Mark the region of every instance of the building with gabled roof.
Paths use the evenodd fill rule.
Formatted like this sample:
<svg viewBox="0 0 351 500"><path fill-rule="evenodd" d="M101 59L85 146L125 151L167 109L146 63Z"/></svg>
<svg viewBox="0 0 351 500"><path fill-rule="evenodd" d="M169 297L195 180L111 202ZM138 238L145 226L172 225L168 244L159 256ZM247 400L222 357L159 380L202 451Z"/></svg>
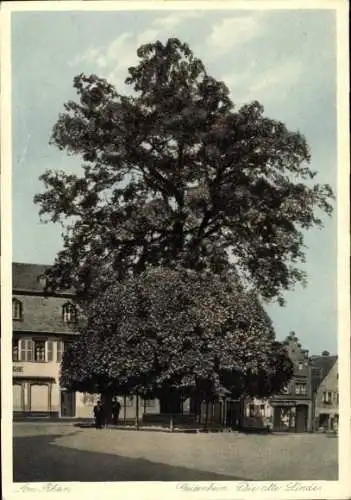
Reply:
<svg viewBox="0 0 351 500"><path fill-rule="evenodd" d="M270 403L273 408L273 431L302 432L310 432L313 428L313 399L311 369L311 364L308 350L304 349L293 331L291 332L284 342L289 356L293 363L294 369L293 377L282 391L270 398Z"/></svg>
<svg viewBox="0 0 351 500"><path fill-rule="evenodd" d="M338 379L338 356L332 355L325 351L321 356L314 356L311 358L312 370L312 384L314 395L314 426L315 430L319 430L328 431L337 430L339 419L339 402Z"/></svg>
<svg viewBox="0 0 351 500"><path fill-rule="evenodd" d="M60 363L64 351L77 336L77 329L80 320L79 311L74 301L74 295L70 292L51 294L44 293L44 284L43 275L49 266L21 263L13 263L12 270L13 295L12 300L12 315L13 325L12 346L13 368L13 403L14 417L27 416L87 417L92 415L92 409L95 398L89 395L78 394L69 392L60 387L59 382Z"/></svg>

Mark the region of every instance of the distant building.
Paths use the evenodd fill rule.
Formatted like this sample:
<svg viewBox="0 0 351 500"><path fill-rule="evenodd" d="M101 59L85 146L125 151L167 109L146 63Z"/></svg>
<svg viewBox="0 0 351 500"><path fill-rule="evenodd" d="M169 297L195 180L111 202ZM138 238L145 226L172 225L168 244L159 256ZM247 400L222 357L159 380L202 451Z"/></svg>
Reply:
<svg viewBox="0 0 351 500"><path fill-rule="evenodd" d="M273 408L273 430L281 432L283 431L292 432L308 432L313 430L313 412L311 368L311 364L307 350L303 349L296 335L293 332L286 338L285 343L288 354L294 365L294 373L292 378L285 388L279 394L275 395L270 398L270 403Z"/></svg>
<svg viewBox="0 0 351 500"><path fill-rule="evenodd" d="M328 352L324 352L321 356L312 356L311 360L312 368L312 387L314 395L314 426L315 430L322 430L326 431L337 430L339 419L339 401L338 378L338 356L330 356Z"/></svg>

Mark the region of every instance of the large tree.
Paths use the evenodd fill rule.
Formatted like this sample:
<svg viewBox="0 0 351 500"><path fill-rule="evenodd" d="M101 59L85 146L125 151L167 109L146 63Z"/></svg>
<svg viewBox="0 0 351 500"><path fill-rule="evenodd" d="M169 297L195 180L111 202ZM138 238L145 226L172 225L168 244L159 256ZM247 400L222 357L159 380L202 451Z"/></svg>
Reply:
<svg viewBox="0 0 351 500"><path fill-rule="evenodd" d="M292 374L292 365L282 347L275 339L274 331L270 320L255 295L244 292L236 280L224 280L210 272L202 273L181 269L153 268L137 276L112 285L90 303L87 320L78 340L65 355L61 373L61 384L74 390L120 394L130 393L158 397L161 401L161 408L166 400L169 411L175 411L180 397L196 397L199 401L212 399L224 391L236 398L245 394L255 396L267 396L280 390Z"/></svg>
<svg viewBox="0 0 351 500"><path fill-rule="evenodd" d="M283 293L306 278L299 265L304 261L304 231L322 225L321 212L331 213L331 188L314 182L315 173L309 169L310 151L301 133L289 131L283 123L266 117L262 106L257 101L236 110L225 84L212 78L187 45L175 38L164 43L147 44L138 49L139 65L130 69L126 82L132 89L131 95L121 95L113 85L96 76L79 75L73 81L79 100L67 102L52 131L52 143L71 154L81 156L83 164L82 176L48 170L42 177L46 190L35 197L42 215L55 222L64 223L64 246L48 275L48 288L74 287L82 298L90 300L115 281L142 272L150 266L172 267L176 265L199 271L208 270L216 274L234 274L246 287L251 287L267 300L276 299L283 304Z"/></svg>

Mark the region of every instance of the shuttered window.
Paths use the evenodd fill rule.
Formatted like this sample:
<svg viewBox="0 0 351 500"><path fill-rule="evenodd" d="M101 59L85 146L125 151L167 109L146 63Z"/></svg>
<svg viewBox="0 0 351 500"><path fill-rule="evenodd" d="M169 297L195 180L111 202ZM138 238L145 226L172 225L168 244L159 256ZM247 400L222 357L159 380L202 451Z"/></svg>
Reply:
<svg viewBox="0 0 351 500"><path fill-rule="evenodd" d="M57 356L56 360L57 362L61 362L62 358L63 350L63 345L62 341L57 341Z"/></svg>
<svg viewBox="0 0 351 500"><path fill-rule="evenodd" d="M48 342L47 340L47 360L48 362L52 362L53 360L53 341L49 340Z"/></svg>
<svg viewBox="0 0 351 500"><path fill-rule="evenodd" d="M32 339L21 339L20 342L20 361L33 361L33 343Z"/></svg>

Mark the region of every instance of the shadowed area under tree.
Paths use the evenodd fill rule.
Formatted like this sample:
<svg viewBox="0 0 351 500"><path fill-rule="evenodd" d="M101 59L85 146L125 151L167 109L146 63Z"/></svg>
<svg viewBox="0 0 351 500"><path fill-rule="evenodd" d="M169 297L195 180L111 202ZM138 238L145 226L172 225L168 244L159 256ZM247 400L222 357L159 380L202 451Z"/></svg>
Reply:
<svg viewBox="0 0 351 500"><path fill-rule="evenodd" d="M178 467L157 463L143 459L128 458L113 454L89 451L76 450L65 447L56 446L54 442L61 435L48 435L44 436L32 436L15 438L14 450L13 475L14 482L74 482L133 481L228 481L241 480L245 478L238 478L182 467ZM35 447L36 453L32 454Z"/></svg>

